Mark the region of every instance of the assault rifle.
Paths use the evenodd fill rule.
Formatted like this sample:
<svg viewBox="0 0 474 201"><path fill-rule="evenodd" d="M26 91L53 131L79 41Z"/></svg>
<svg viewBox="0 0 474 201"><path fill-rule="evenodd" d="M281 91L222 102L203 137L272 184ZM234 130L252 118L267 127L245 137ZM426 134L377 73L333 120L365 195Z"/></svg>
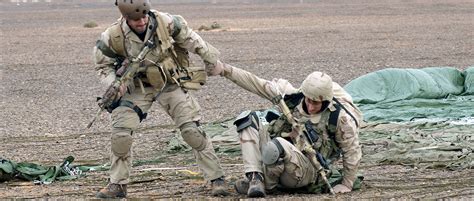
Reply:
<svg viewBox="0 0 474 201"><path fill-rule="evenodd" d="M90 128L102 111L106 109L112 105L116 100L116 96L122 85L128 86L133 80L139 69L140 65L144 58L151 49L155 47L155 43L153 41L153 37L151 37L145 44L140 52L137 57L133 58L130 62L122 76L111 84L103 95L98 100L99 109L96 114L92 121L87 125L87 128ZM142 89L143 91L143 86Z"/></svg>
<svg viewBox="0 0 474 201"><path fill-rule="evenodd" d="M306 123L305 121L305 129L303 132L308 140L313 149L316 149L315 144L319 139L319 136L315 129L312 126L312 124L310 120L309 119ZM329 169L329 165L320 152L316 152L316 157L318 161L325 169Z"/></svg>
<svg viewBox="0 0 474 201"><path fill-rule="evenodd" d="M330 194L334 195L335 193L332 187L327 178L326 173L323 167L324 166L328 167L326 162L321 163L318 159L318 155L323 159L322 155L313 148L314 141L309 144L307 140L303 137L301 133L305 133L308 138L310 137L307 128L307 132L301 132L301 129L292 115L290 110L284 101L282 97L281 97L278 103L278 105L289 122L292 126L292 133L290 133L290 136L297 149L301 151L310 161L313 166L320 175L323 180L327 186L329 190Z"/></svg>

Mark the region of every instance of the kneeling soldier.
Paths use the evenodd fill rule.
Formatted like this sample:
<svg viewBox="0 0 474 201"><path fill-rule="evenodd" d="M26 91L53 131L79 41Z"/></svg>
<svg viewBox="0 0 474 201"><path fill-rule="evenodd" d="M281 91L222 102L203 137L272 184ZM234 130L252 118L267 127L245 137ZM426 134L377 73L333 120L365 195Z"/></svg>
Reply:
<svg viewBox="0 0 474 201"><path fill-rule="evenodd" d="M229 79L241 87L266 99L281 107L283 115L268 112L265 119L269 124L264 126L261 119L253 112L245 112L240 115L235 122L239 134L246 179L236 181L236 189L238 193L246 194L250 197L265 197L266 193L277 188L295 189L303 187L309 188L313 187L312 191L329 191L335 193L344 193L352 191L358 167L361 157L361 149L358 138L358 126L363 118L360 110L353 104L351 96L347 93L325 73L314 72L307 76L299 88L294 88L287 80L275 79L271 81L260 78L247 71L225 64L218 62L218 68L221 75ZM329 184L325 174L331 175L330 164L342 156L343 165L342 176L338 182ZM319 190L313 188L319 185Z"/></svg>

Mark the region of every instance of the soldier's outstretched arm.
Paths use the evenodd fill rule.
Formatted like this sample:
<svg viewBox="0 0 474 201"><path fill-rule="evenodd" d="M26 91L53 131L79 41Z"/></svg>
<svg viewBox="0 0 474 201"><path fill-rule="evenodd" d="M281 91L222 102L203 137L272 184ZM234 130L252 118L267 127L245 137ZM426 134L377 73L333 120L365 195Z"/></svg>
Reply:
<svg viewBox="0 0 474 201"><path fill-rule="evenodd" d="M191 52L199 55L206 65L206 68L213 68L216 64L220 54L218 50L210 44L203 40L201 36L200 36L189 27L186 21L182 16L178 15L174 15L164 14L165 15L163 19L169 23L170 36L173 38L178 46L187 50ZM213 69L206 69L209 74ZM217 75L216 73L211 75Z"/></svg>
<svg viewBox="0 0 474 201"><path fill-rule="evenodd" d="M281 79L275 79L271 81L259 77L248 71L223 63L219 61L217 67L218 68L222 68L220 74L233 82L239 86L270 101L277 96L283 94L287 94L295 92L296 90L287 80Z"/></svg>
<svg viewBox="0 0 474 201"><path fill-rule="evenodd" d="M358 130L357 126L355 122L345 111L341 111L341 115L339 116L337 132L336 133L336 139L337 143L342 150L343 168L342 172L344 176L343 179L342 184L350 190L352 190L352 187L355 180L358 168L361 158L362 154L361 150L361 146L359 145Z"/></svg>

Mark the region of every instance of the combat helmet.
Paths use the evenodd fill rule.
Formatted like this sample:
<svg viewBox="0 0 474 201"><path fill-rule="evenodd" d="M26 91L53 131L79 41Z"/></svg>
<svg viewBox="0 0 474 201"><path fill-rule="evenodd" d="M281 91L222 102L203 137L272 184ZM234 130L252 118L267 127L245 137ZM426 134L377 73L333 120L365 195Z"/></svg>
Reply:
<svg viewBox="0 0 474 201"><path fill-rule="evenodd" d="M145 17L150 11L150 1L148 0L116 0L115 4L119 9L122 15L123 16L129 19L136 20Z"/></svg>
<svg viewBox="0 0 474 201"><path fill-rule="evenodd" d="M332 80L330 76L324 73L316 71L308 75L307 77L302 83L299 90L302 92L304 96L312 100L317 101L327 102L327 104L331 103L334 95L333 92L333 85Z"/></svg>

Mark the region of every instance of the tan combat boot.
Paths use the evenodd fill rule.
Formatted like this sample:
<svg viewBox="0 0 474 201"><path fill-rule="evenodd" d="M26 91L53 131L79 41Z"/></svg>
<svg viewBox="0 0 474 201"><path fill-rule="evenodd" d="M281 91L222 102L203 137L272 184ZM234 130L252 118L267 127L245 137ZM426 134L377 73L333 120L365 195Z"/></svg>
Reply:
<svg viewBox="0 0 474 201"><path fill-rule="evenodd" d="M213 180L211 180L211 184L212 188L211 193L213 196L225 196L229 195L229 191L228 193L227 189L225 185L225 182L223 177L218 178Z"/></svg>
<svg viewBox="0 0 474 201"><path fill-rule="evenodd" d="M247 193L247 196L252 198L257 197L264 197L266 196L264 182L263 184L263 179L264 179L262 174L257 172L249 172L251 173L246 173L247 178L249 178L249 185Z"/></svg>
<svg viewBox="0 0 474 201"><path fill-rule="evenodd" d="M99 191L96 195L97 198L125 198L127 194L127 184L114 184L110 183L104 188Z"/></svg>
<svg viewBox="0 0 474 201"><path fill-rule="evenodd" d="M247 178L244 178L237 180L234 185L234 187L237 193L246 195L248 192L249 186L249 182Z"/></svg>

